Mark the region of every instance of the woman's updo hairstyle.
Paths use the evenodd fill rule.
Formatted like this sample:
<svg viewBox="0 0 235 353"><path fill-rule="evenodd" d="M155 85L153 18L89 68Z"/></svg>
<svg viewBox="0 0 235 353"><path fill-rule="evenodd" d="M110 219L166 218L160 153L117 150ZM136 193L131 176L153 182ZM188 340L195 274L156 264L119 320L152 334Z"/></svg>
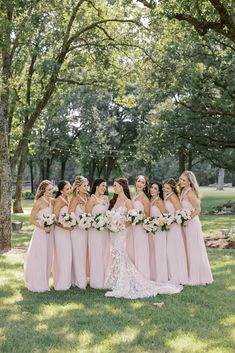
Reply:
<svg viewBox="0 0 235 353"><path fill-rule="evenodd" d="M72 190L73 196L75 196L76 197L78 193L78 189L84 182L88 181L87 178L86 178L83 176L77 176L75 179L75 180L72 186Z"/></svg>
<svg viewBox="0 0 235 353"><path fill-rule="evenodd" d="M173 192L178 196L177 184L175 180L173 178L169 178L169 179L164 180L162 184L163 184L164 187L164 184L167 184L171 186Z"/></svg>

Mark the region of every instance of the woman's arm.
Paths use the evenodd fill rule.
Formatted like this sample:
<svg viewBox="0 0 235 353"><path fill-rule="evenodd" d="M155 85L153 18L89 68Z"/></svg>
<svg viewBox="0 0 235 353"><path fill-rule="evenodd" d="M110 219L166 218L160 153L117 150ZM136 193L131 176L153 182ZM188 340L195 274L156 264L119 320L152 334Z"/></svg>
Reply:
<svg viewBox="0 0 235 353"><path fill-rule="evenodd" d="M70 204L69 205L68 212L72 212L74 213L76 209L78 203L78 199L77 197L73 197L71 200Z"/></svg>
<svg viewBox="0 0 235 353"><path fill-rule="evenodd" d="M149 217L150 215L150 202L148 198L147 197L143 197L142 200L142 202L144 206L144 213L146 217Z"/></svg>
<svg viewBox="0 0 235 353"><path fill-rule="evenodd" d="M162 199L158 199L156 202L156 204L162 214L165 213L167 213L167 211L163 200Z"/></svg>
<svg viewBox="0 0 235 353"><path fill-rule="evenodd" d="M90 197L90 198L87 202L85 206L85 212L87 213L91 213L94 206L96 202L97 201L93 198L95 197Z"/></svg>
<svg viewBox="0 0 235 353"><path fill-rule="evenodd" d="M191 189L188 193L188 199L190 203L191 203L194 209L194 210L191 216L192 218L200 214L201 210L200 203L200 199L197 198L195 194Z"/></svg>
<svg viewBox="0 0 235 353"><path fill-rule="evenodd" d="M181 204L178 197L176 196L178 195L173 194L170 198L171 201L176 211L182 208L181 205Z"/></svg>
<svg viewBox="0 0 235 353"><path fill-rule="evenodd" d="M40 210L41 208L41 204L39 200L36 200L32 208L31 213L29 219L30 223L44 230L45 230L45 228L39 224L38 220L37 219L37 214Z"/></svg>

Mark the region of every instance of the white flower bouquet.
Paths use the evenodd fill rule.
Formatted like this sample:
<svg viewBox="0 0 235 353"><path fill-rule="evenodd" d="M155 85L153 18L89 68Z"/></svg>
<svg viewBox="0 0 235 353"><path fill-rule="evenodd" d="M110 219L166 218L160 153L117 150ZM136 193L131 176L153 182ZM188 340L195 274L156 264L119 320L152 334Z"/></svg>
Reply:
<svg viewBox="0 0 235 353"><path fill-rule="evenodd" d="M172 214L168 213L163 213L162 215L158 217L159 224L161 231L168 231L170 228L171 224L175 222L175 218Z"/></svg>
<svg viewBox="0 0 235 353"><path fill-rule="evenodd" d="M127 217L127 221L131 223L133 225L137 225L142 223L144 219L144 214L140 209L139 211L134 209L132 209L128 211Z"/></svg>
<svg viewBox="0 0 235 353"><path fill-rule="evenodd" d="M97 214L93 216L92 223L92 227L100 231L105 229L106 227L107 229L108 223L108 219L106 215L107 214L105 214L99 213L101 214Z"/></svg>
<svg viewBox="0 0 235 353"><path fill-rule="evenodd" d="M109 211L107 211L106 214L108 220L108 224L107 226L109 230L113 233L117 233L122 231L125 230L126 226L125 228L126 217L113 210Z"/></svg>
<svg viewBox="0 0 235 353"><path fill-rule="evenodd" d="M192 211L191 211L188 209L181 209L177 211L175 217L175 222L180 225L184 225L185 223L186 222L190 220L192 215Z"/></svg>
<svg viewBox="0 0 235 353"><path fill-rule="evenodd" d="M92 215L88 213L83 213L77 217L77 224L79 228L83 230L87 230L92 227L92 223L93 219Z"/></svg>
<svg viewBox="0 0 235 353"><path fill-rule="evenodd" d="M72 212L70 213L64 213L61 217L60 222L59 222L62 226L71 228L76 226L77 224L77 222L75 214Z"/></svg>
<svg viewBox="0 0 235 353"><path fill-rule="evenodd" d="M38 222L42 227L46 228L51 226L55 223L55 219L56 219L54 214L43 214L42 216L38 218Z"/></svg>
<svg viewBox="0 0 235 353"><path fill-rule="evenodd" d="M152 217L147 217L144 219L143 226L143 227L147 233L150 233L155 234L159 228L159 222L158 218Z"/></svg>

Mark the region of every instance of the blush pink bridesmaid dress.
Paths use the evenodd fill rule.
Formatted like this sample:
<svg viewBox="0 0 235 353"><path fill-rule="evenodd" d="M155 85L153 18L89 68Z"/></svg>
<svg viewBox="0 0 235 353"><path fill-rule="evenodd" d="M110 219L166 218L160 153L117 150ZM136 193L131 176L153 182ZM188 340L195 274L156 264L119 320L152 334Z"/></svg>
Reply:
<svg viewBox="0 0 235 353"><path fill-rule="evenodd" d="M56 290L66 290L70 288L72 284L71 282L72 260L72 251L71 232L55 225L54 238L54 253L53 266L54 288ZM68 204L60 209L59 216L59 221L64 213L68 213Z"/></svg>
<svg viewBox="0 0 235 353"><path fill-rule="evenodd" d="M50 290L49 285L49 279L51 270L53 253L53 234L54 230L53 227L50 233L46 233L42 228L36 227L34 231L30 242L25 261L24 266L24 280L27 287L29 291L36 292L44 292ZM44 215L53 213L53 209L50 203L48 207L41 210L37 213L38 218Z"/></svg>
<svg viewBox="0 0 235 353"><path fill-rule="evenodd" d="M108 230L104 230L100 231L91 228L88 232L88 247L90 266L90 287L100 289L104 289L105 272L108 265L110 250L110 243L109 239ZM95 197L98 203L93 208L91 214L93 215L107 212L108 207L107 204L102 203L102 200L93 195L92 197Z"/></svg>
<svg viewBox="0 0 235 353"><path fill-rule="evenodd" d="M200 221L198 215L189 221L187 225L183 226L183 230L185 238L186 247L188 260L189 274L189 278L188 285L203 285L208 284L213 282L213 279L209 262L204 241ZM187 209L193 211L193 205L189 202L187 194L192 189L190 188L181 194L181 200L182 208Z"/></svg>
<svg viewBox="0 0 235 353"><path fill-rule="evenodd" d="M82 289L85 289L87 285L87 274L86 274L88 247L88 234L86 230L78 229L80 228L76 228L71 231L72 256L72 285L76 286ZM79 203L75 210L75 214L77 217L83 213L84 211Z"/></svg>
<svg viewBox="0 0 235 353"><path fill-rule="evenodd" d="M170 226L170 230L166 232L167 236L167 256L168 274L168 278L170 282L177 284L188 284L188 276L187 263L186 252L183 237L181 226L175 223ZM175 209L172 203L168 199L170 195L165 199L165 205L167 212L171 214L175 214Z"/></svg>
<svg viewBox="0 0 235 353"><path fill-rule="evenodd" d="M157 282L161 282L165 283L168 282L168 278L167 257L167 236L165 231L158 230L154 235L149 235L151 236L153 240L154 249L155 271L155 276L154 280ZM153 205L151 205L151 216L153 217L157 217L161 215L161 212L157 206Z"/></svg>
<svg viewBox="0 0 235 353"><path fill-rule="evenodd" d="M133 234L134 256L134 263L139 272L147 279L150 279L150 263L149 244L149 240L148 235L141 224L133 226ZM131 201L133 202L133 206L136 210L144 212L144 206L141 201L137 200L137 196Z"/></svg>

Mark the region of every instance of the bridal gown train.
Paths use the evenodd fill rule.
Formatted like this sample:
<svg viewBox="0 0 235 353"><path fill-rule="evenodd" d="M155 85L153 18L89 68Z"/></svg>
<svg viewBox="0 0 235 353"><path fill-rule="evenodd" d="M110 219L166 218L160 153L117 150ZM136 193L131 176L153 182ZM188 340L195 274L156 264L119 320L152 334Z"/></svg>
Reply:
<svg viewBox="0 0 235 353"><path fill-rule="evenodd" d="M169 283L157 283L147 279L139 272L128 256L126 249L126 245L127 231L126 230L116 233L110 233L112 245L112 250L109 265L107 269L105 280L105 288L112 290L105 293L105 297L111 297L133 299L155 296L158 294L175 294L181 292L183 288L182 286ZM116 210L119 214L126 215L128 209L124 206L119 206Z"/></svg>

